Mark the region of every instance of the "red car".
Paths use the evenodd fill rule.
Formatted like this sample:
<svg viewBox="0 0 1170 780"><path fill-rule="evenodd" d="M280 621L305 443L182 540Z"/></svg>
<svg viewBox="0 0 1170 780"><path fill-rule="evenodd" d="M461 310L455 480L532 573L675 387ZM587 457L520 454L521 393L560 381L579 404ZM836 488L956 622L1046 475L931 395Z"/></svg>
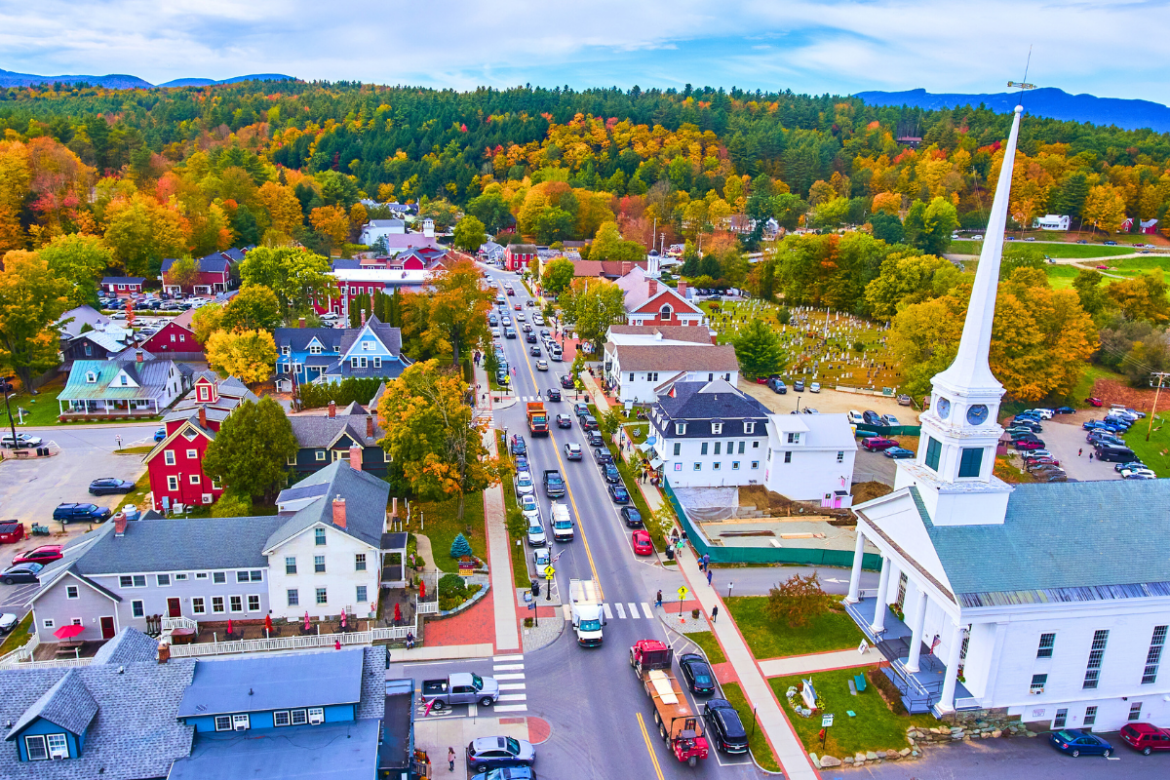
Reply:
<svg viewBox="0 0 1170 780"><path fill-rule="evenodd" d="M632 534L632 542L635 554L647 556L654 554L654 549L648 532L644 530L635 530Z"/></svg>
<svg viewBox="0 0 1170 780"><path fill-rule="evenodd" d="M1120 736L1123 742L1147 756L1156 751L1170 751L1170 731L1145 722L1136 722L1125 725L1120 732Z"/></svg>
<svg viewBox="0 0 1170 780"><path fill-rule="evenodd" d="M45 545L27 552L18 554L13 558L12 563L14 565L25 563L39 563L43 565L63 558L62 545Z"/></svg>
<svg viewBox="0 0 1170 780"><path fill-rule="evenodd" d="M1103 403L1102 399L1095 397L1090 397L1086 399L1086 402L1095 407L1102 407Z"/></svg>
<svg viewBox="0 0 1170 780"><path fill-rule="evenodd" d="M1019 440L1012 443L1017 450L1028 450L1043 449L1045 446L1044 442L1037 440Z"/></svg>
<svg viewBox="0 0 1170 780"><path fill-rule="evenodd" d="M862 446L869 451L882 451L899 445L894 440L877 437L872 437L866 439L862 442Z"/></svg>

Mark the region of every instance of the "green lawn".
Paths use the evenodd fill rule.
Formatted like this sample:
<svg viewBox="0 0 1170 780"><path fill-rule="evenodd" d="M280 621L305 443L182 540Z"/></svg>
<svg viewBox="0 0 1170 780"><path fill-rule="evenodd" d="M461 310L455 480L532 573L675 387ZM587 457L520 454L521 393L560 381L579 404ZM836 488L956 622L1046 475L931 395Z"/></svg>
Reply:
<svg viewBox="0 0 1170 780"><path fill-rule="evenodd" d="M764 659L833 651L858 647L863 636L856 625L843 611L833 610L812 619L807 627L798 629L782 626L769 619L765 611L767 596L753 597L733 597L725 601L753 655L760 660Z"/></svg>
<svg viewBox="0 0 1170 780"><path fill-rule="evenodd" d="M748 733L750 750L756 762L765 769L772 772L780 772L780 767L768 743L763 731L755 724L755 717L738 683L730 682L721 685L723 695L736 710Z"/></svg>
<svg viewBox="0 0 1170 780"><path fill-rule="evenodd" d="M17 411L18 407L26 410L29 414L24 415L24 426L30 426L35 427L57 425L58 421L59 408L57 398L64 389L63 384L40 388L36 397L22 391L11 396L9 403L18 426L21 425L21 417ZM8 411L4 404L0 404L0 425L6 427L10 426Z"/></svg>
<svg viewBox="0 0 1170 780"><path fill-rule="evenodd" d="M12 631L0 645L0 657L18 649L26 644L31 640L32 634L32 622L33 616L31 610Z"/></svg>
<svg viewBox="0 0 1170 780"><path fill-rule="evenodd" d="M1108 246L1089 244L1084 245L1075 243L1061 244L1034 242L1007 242L1028 246L1034 246L1047 256L1060 259L1106 257L1131 253L1135 251L1132 247L1116 246ZM959 240L951 242L948 253L978 255L982 250L984 242Z"/></svg>
<svg viewBox="0 0 1170 780"><path fill-rule="evenodd" d="M717 640L712 631L705 631L685 634L686 639L701 647L711 664L718 664L726 662L726 658Z"/></svg>
<svg viewBox="0 0 1170 780"><path fill-rule="evenodd" d="M873 683L869 683L865 691L854 696L849 693L848 682L854 675L864 672L860 669L842 669L808 675L769 679L769 682L794 729L808 752L844 758L859 752L882 750L900 750L909 746L905 731L909 726L936 727L939 723L932 715L899 716L892 711ZM799 690L803 679L809 677L825 706L824 713L819 711L809 718L800 717L787 703L786 692L791 685ZM822 714L834 714L834 723L828 728L825 748L821 748L819 734ZM855 713L855 717L849 717L848 711Z"/></svg>
<svg viewBox="0 0 1170 780"><path fill-rule="evenodd" d="M1160 477L1170 476L1170 413L1159 412L1154 418L1151 431L1149 418L1138 420L1124 438L1127 444L1142 462L1151 468ZM1146 440L1148 430L1151 438Z"/></svg>
<svg viewBox="0 0 1170 780"><path fill-rule="evenodd" d="M423 518L421 527L416 526L416 532L430 539L436 564L441 571L458 573L458 561L450 557L451 546L460 531L467 536L475 556L482 560L487 561L483 499L482 492L466 495L464 517L462 522L457 519L458 498L441 502L413 503L413 520L417 520L421 511Z"/></svg>

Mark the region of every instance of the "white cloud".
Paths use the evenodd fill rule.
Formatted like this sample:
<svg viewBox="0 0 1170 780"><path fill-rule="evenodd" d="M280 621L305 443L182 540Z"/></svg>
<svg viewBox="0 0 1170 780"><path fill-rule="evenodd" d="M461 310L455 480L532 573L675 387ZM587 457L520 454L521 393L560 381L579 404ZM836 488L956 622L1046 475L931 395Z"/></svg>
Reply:
<svg viewBox="0 0 1170 780"><path fill-rule="evenodd" d="M459 88L520 83L585 86L672 85L678 80L721 86L819 92L925 87L932 91L1000 91L1009 79L1020 79L1029 45L1034 45L1031 81L1076 92L1167 101L1170 91L1162 77L1170 63L1170 19L1161 3L1067 2L1058 6L1036 0L925 1L899 0L737 0L716 4L694 0L596 0L590 4L556 0L436 0L430 3L389 5L371 0L342 3L296 0L42 0L22 6L0 5L0 67L45 75L131 73L156 83L188 75L221 78L258 72L282 72L303 78L393 83L418 83Z"/></svg>

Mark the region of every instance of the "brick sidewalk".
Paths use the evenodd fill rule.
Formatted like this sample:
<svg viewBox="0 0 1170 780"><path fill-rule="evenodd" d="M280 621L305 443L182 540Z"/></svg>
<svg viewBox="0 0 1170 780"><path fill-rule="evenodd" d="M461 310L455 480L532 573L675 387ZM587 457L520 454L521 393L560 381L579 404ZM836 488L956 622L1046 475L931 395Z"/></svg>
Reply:
<svg viewBox="0 0 1170 780"><path fill-rule="evenodd" d="M425 626L424 642L428 647L452 645L468 645L493 642L495 638L495 617L493 600L489 594L465 611L457 615L437 620L428 620Z"/></svg>

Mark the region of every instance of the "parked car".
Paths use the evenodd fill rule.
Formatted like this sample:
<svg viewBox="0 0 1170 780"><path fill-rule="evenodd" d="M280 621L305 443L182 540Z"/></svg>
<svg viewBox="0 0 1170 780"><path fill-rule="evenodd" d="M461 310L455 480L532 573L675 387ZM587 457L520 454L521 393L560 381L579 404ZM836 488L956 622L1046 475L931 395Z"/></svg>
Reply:
<svg viewBox="0 0 1170 780"><path fill-rule="evenodd" d="M1148 468L1147 465L1139 461L1133 461L1131 462L1115 464L1115 472L1119 473L1125 470L1129 470L1141 468Z"/></svg>
<svg viewBox="0 0 1170 780"><path fill-rule="evenodd" d="M778 378L770 379L769 378L768 385L776 394L787 394L787 387L783 380Z"/></svg>
<svg viewBox="0 0 1170 780"><path fill-rule="evenodd" d="M898 420L894 415L887 414L881 416L882 424L886 426L900 426L900 422Z"/></svg>
<svg viewBox="0 0 1170 780"><path fill-rule="evenodd" d="M1075 413L1075 409L1069 406L1060 406L1053 411L1057 414L1071 414Z"/></svg>
<svg viewBox="0 0 1170 780"><path fill-rule="evenodd" d="M804 392L805 388L804 380L796 380L793 384L793 390L796 392Z"/></svg>
<svg viewBox="0 0 1170 780"><path fill-rule="evenodd" d="M511 454L516 455L527 455L526 444L524 437L519 435L513 435L510 448Z"/></svg>
<svg viewBox="0 0 1170 780"><path fill-rule="evenodd" d="M1090 397L1086 399L1086 402L1092 406L1097 407L1103 407L1103 402L1100 398L1094 397Z"/></svg>
<svg viewBox="0 0 1170 780"><path fill-rule="evenodd" d="M613 502L617 504L627 504L630 500L629 494L623 484L609 484L607 491Z"/></svg>
<svg viewBox="0 0 1170 780"><path fill-rule="evenodd" d="M678 662L683 675L692 693L703 696L712 695L716 692L714 677L710 667L704 657L696 653L687 653L679 656Z"/></svg>
<svg viewBox="0 0 1170 780"><path fill-rule="evenodd" d="M0 573L0 580L3 584L8 585L19 583L39 583L38 576L40 571L44 568L42 564L33 562L34 563L25 563L12 566Z"/></svg>
<svg viewBox="0 0 1170 780"><path fill-rule="evenodd" d="M587 403L583 401L576 401L573 406L573 414L578 417L589 414L589 408Z"/></svg>
<svg viewBox="0 0 1170 780"><path fill-rule="evenodd" d="M895 459L902 459L914 457L915 453L908 449L899 446L895 446L884 450L885 457Z"/></svg>
<svg viewBox="0 0 1170 780"><path fill-rule="evenodd" d="M1113 749L1111 744L1093 733L1079 729L1065 729L1052 732L1049 739L1050 743L1057 749L1074 757L1078 757L1082 755L1100 755L1107 758L1112 755Z"/></svg>
<svg viewBox="0 0 1170 780"><path fill-rule="evenodd" d="M135 483L130 481L113 478L101 478L92 481L89 486L89 492L93 495L126 494L133 492L135 489Z"/></svg>
<svg viewBox="0 0 1170 780"><path fill-rule="evenodd" d="M593 454L595 462L599 467L603 467L606 465L610 465L614 462L612 454L608 450L608 449L596 449Z"/></svg>
<svg viewBox="0 0 1170 780"><path fill-rule="evenodd" d="M865 420L860 411L850 410L846 412L847 418L849 424L853 425L864 424Z"/></svg>
<svg viewBox="0 0 1170 780"><path fill-rule="evenodd" d="M619 513L625 524L629 527L634 528L641 527L643 523L639 510L634 507L628 505L622 507Z"/></svg>
<svg viewBox="0 0 1170 780"><path fill-rule="evenodd" d="M590 431L598 430L598 424L596 419L591 415L583 415L580 419L580 423L583 430Z"/></svg>
<svg viewBox="0 0 1170 780"><path fill-rule="evenodd" d="M1012 442L1013 446L1018 450L1035 450L1044 448L1045 446L1044 441L1037 439L1020 439Z"/></svg>
<svg viewBox="0 0 1170 780"><path fill-rule="evenodd" d="M633 550L636 555L648 556L654 553L653 543L648 532L640 529L632 532L631 538Z"/></svg>
<svg viewBox="0 0 1170 780"><path fill-rule="evenodd" d="M534 483L531 475L528 471L520 472L516 475L515 486L516 494L519 496L532 493L534 492Z"/></svg>
<svg viewBox="0 0 1170 780"><path fill-rule="evenodd" d="M0 437L0 447L17 449L38 447L42 445L43 439L28 434L20 433L16 434L15 439L11 433Z"/></svg>
<svg viewBox="0 0 1170 780"><path fill-rule="evenodd" d="M20 618L15 614L9 613L0 614L0 635L5 635L11 632L20 622Z"/></svg>
<svg viewBox="0 0 1170 780"><path fill-rule="evenodd" d="M536 756L535 751L530 742L509 737L481 737L473 740L467 745L466 762L469 769L475 772L482 772L492 769L525 765L530 766L534 763Z"/></svg>
<svg viewBox="0 0 1170 780"><path fill-rule="evenodd" d="M809 391L812 393L821 393L821 384L818 382L812 382L809 386Z"/></svg>
<svg viewBox="0 0 1170 780"><path fill-rule="evenodd" d="M53 513L53 519L65 522L80 521L103 522L113 514L108 507L99 507L90 503L64 503L57 506Z"/></svg>
<svg viewBox="0 0 1170 780"><path fill-rule="evenodd" d="M1120 731L1119 736L1125 744L1147 756L1154 752L1170 751L1170 731L1145 722L1126 723Z"/></svg>
<svg viewBox="0 0 1170 780"><path fill-rule="evenodd" d="M606 482L613 484L620 483L622 479L619 471L613 463L607 463L602 466L602 473Z"/></svg>
<svg viewBox="0 0 1170 780"><path fill-rule="evenodd" d="M59 560L63 557L63 545L44 545L33 550L24 553L20 553L15 556L12 561L13 565L28 563L37 563L45 565L54 561Z"/></svg>
<svg viewBox="0 0 1170 780"><path fill-rule="evenodd" d="M1125 479L1138 480L1157 479L1157 476L1155 472L1149 469L1137 469L1134 470L1122 472L1122 478Z"/></svg>
<svg viewBox="0 0 1170 780"><path fill-rule="evenodd" d="M871 437L862 441L862 445L866 450L873 451L879 451L898 446L896 441L890 439L879 437Z"/></svg>
<svg viewBox="0 0 1170 780"><path fill-rule="evenodd" d="M568 374L564 374L559 377L559 383L563 389L573 389L575 385L572 377Z"/></svg>
<svg viewBox="0 0 1170 780"><path fill-rule="evenodd" d="M747 753L748 747L748 736L738 713L726 699L714 698L707 701L703 710L703 717L708 727L706 736L709 742L713 742L716 749L721 752L733 754Z"/></svg>
<svg viewBox="0 0 1170 780"><path fill-rule="evenodd" d="M590 446L599 448L604 447L604 440L599 431L594 430L586 432L587 441Z"/></svg>
<svg viewBox="0 0 1170 780"><path fill-rule="evenodd" d="M913 403L912 396L905 394L899 394L896 399L898 404L902 406L911 406Z"/></svg>
<svg viewBox="0 0 1170 780"><path fill-rule="evenodd" d="M866 410L862 413L863 421L866 424L874 426L879 426L882 424L880 416L875 412L871 410Z"/></svg>
<svg viewBox="0 0 1170 780"><path fill-rule="evenodd" d="M520 497L519 502L519 507L523 515L527 518L531 518L535 516L539 517L539 503L534 494L527 494Z"/></svg>

